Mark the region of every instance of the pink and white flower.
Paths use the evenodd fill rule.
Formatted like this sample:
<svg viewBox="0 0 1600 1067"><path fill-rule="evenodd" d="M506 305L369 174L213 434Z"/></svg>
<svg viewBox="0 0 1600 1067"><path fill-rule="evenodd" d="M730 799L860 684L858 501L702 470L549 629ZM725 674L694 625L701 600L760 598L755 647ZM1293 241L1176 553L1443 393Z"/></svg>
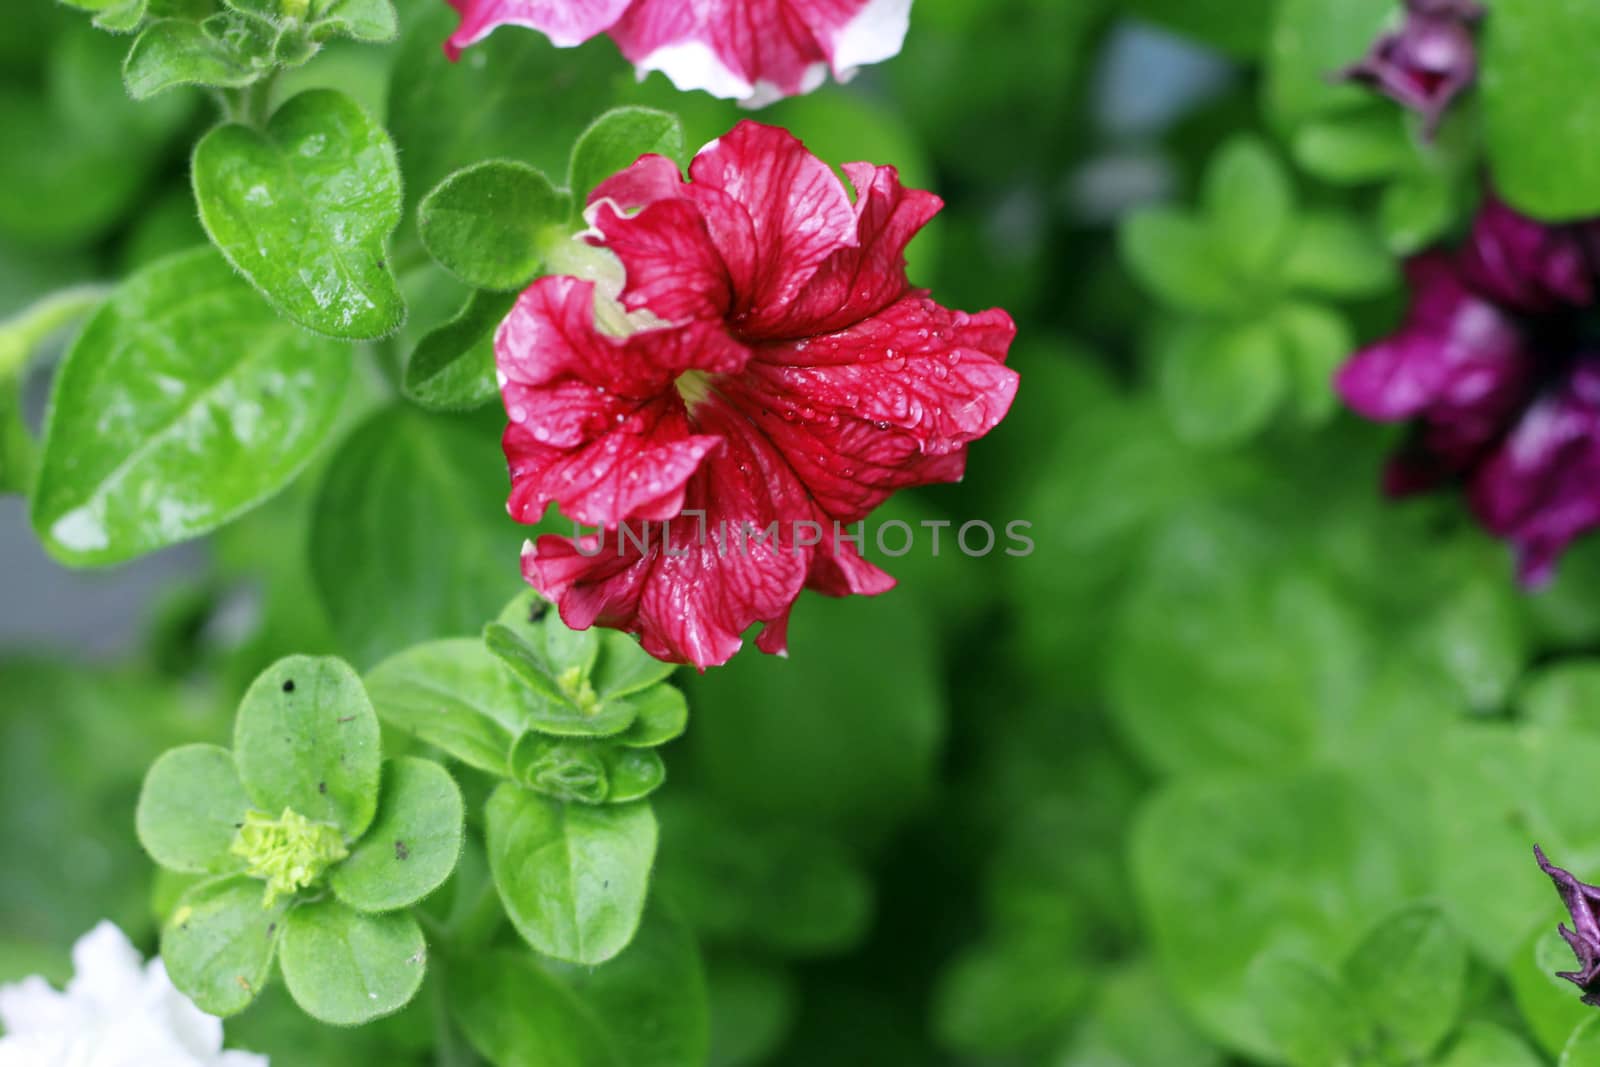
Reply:
<svg viewBox="0 0 1600 1067"><path fill-rule="evenodd" d="M833 535L836 526L857 523L900 488L960 479L968 444L994 428L1009 409L1019 379L1003 362L1016 329L1001 309L972 314L945 309L907 281L903 249L942 205L931 193L903 188L893 167L846 164L855 200L830 168L784 130L745 122L698 153L686 182L669 160L649 155L599 186L589 199L590 241L622 272L610 285L563 275L541 278L525 291L496 336L497 363L510 424L503 440L513 479L509 510L519 522L537 523L552 502L574 520L611 533L574 540L548 535L524 549L524 576L554 601L569 627L611 626L639 634L644 648L660 658L709 666L729 660L747 627L764 622L757 647L782 653L790 608L804 587L835 596L883 593L894 580ZM665 522L671 535L643 546L616 535L621 523Z"/></svg>
<svg viewBox="0 0 1600 1067"><path fill-rule="evenodd" d="M830 74L839 81L849 80L859 67L887 60L899 52L908 25L911 0L447 0L461 14L461 24L445 45L452 58L503 24L537 29L559 47L572 47L605 32L642 76L659 69L681 90L702 90L755 107L818 88Z"/></svg>

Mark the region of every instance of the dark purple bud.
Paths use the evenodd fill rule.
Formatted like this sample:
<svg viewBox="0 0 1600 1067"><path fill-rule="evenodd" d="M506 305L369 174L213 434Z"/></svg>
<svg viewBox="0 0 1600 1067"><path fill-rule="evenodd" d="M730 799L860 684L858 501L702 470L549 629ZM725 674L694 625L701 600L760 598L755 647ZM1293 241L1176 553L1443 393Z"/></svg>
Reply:
<svg viewBox="0 0 1600 1067"><path fill-rule="evenodd" d="M1405 17L1400 27L1381 36L1365 57L1339 73L1340 78L1369 85L1423 116L1425 136L1433 137L1449 107L1476 79L1477 59L1473 27L1485 15L1482 6L1472 0L1407 0Z"/></svg>
<svg viewBox="0 0 1600 1067"><path fill-rule="evenodd" d="M1600 901L1600 888L1580 882L1569 872L1550 863L1536 844L1533 851L1541 868L1552 880L1573 921L1574 929L1561 925L1559 931L1575 953L1580 969L1572 972L1557 972L1557 976L1571 981L1584 991L1583 1003L1600 1007L1600 927L1595 910Z"/></svg>

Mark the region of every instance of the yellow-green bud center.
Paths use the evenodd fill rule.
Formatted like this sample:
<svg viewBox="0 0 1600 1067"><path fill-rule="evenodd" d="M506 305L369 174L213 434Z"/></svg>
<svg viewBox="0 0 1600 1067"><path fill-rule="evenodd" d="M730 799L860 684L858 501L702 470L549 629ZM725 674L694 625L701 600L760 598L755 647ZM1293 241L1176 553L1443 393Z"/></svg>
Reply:
<svg viewBox="0 0 1600 1067"><path fill-rule="evenodd" d="M309 9L309 0L280 0L280 12L284 18L297 20L304 19Z"/></svg>
<svg viewBox="0 0 1600 1067"><path fill-rule="evenodd" d="M310 820L287 807L277 819L259 812L248 812L229 850L246 861L246 873L267 882L264 907L270 907L281 896L290 895L314 883L329 866L346 858L349 853L337 828Z"/></svg>
<svg viewBox="0 0 1600 1067"><path fill-rule="evenodd" d="M573 666L564 670L556 679L561 692L578 707L584 715L593 716L601 710L601 703L592 685L579 667Z"/></svg>

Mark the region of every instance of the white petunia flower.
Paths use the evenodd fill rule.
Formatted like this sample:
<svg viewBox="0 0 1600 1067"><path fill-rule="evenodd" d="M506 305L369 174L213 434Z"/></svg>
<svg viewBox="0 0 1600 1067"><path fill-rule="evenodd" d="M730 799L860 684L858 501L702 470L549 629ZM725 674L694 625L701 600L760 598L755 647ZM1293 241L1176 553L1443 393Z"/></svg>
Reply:
<svg viewBox="0 0 1600 1067"><path fill-rule="evenodd" d="M62 993L38 976L0 987L0 1067L268 1067L268 1057L254 1053L222 1050L222 1021L201 1011L172 986L159 956L146 963L118 926L104 920L75 944L72 954L75 974Z"/></svg>

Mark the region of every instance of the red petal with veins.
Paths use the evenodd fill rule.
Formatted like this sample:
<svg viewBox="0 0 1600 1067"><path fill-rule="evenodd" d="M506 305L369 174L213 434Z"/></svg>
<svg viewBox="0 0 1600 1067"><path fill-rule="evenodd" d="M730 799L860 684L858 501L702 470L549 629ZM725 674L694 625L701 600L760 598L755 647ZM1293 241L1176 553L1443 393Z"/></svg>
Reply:
<svg viewBox="0 0 1600 1067"><path fill-rule="evenodd" d="M661 325L617 339L596 330L593 286L570 279L542 279L526 292L496 338L505 399L514 424L505 437L514 480L512 513L531 523L552 499L571 517L606 529L585 539L542 537L523 557L526 578L556 601L570 626L606 625L629 631L655 656L709 666L731 658L751 625L763 623L758 648L782 652L790 608L803 587L836 596L883 593L895 580L862 557L847 530L900 488L959 479L968 445L994 428L1009 410L1019 378L1003 364L1016 328L1003 310L970 314L944 308L906 281L905 245L941 206L937 196L902 187L893 168L856 164L845 168L858 194L854 203L835 173L786 132L746 122L697 155L686 181L661 157L647 157L597 187L590 200L591 242L616 254L625 271L621 302L603 321L624 329L644 317Z"/></svg>

